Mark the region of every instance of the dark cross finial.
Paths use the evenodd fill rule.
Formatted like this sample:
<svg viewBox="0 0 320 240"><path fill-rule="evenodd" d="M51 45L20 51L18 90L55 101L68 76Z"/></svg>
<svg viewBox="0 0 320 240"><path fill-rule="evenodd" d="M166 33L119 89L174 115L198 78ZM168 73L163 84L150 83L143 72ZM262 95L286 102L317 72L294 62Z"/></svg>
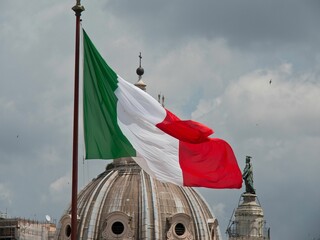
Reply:
<svg viewBox="0 0 320 240"><path fill-rule="evenodd" d="M139 61L139 67L141 67L141 64L142 56L140 51L139 58L140 58Z"/></svg>
<svg viewBox="0 0 320 240"><path fill-rule="evenodd" d="M136 71L136 72L139 77L140 80L143 74L144 74L144 70L141 66L141 62L142 56L140 51L139 58L139 66Z"/></svg>

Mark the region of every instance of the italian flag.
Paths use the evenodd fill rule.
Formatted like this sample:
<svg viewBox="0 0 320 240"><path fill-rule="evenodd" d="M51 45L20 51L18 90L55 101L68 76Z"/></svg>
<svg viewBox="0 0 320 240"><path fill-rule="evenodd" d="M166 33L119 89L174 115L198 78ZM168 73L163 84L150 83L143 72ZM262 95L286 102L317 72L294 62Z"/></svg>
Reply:
<svg viewBox="0 0 320 240"><path fill-rule="evenodd" d="M123 79L108 66L91 41L85 31L83 31L84 60L83 91L84 129L86 159L114 159L124 157L132 157L141 167L145 171L154 178L164 182L170 182L178 185L185 186L216 188L242 188L242 175L233 151L227 142L223 140L209 137L214 131L200 123L190 120L181 120L144 91Z"/></svg>

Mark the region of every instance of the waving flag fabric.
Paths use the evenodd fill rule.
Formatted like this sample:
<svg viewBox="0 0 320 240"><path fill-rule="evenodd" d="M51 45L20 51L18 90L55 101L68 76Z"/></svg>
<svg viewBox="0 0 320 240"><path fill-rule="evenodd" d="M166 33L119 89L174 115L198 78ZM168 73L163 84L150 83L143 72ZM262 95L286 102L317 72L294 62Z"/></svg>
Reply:
<svg viewBox="0 0 320 240"><path fill-rule="evenodd" d="M84 61L84 83L83 87L84 127L86 154L86 159L113 159L123 157L131 157L149 174L158 180L184 186L189 186L215 188L241 188L242 182L242 175L233 152L228 143L223 140L209 137L214 131L200 123L190 120L183 121L166 109L152 97L144 91L123 79L108 66L91 41L85 31L83 31Z"/></svg>

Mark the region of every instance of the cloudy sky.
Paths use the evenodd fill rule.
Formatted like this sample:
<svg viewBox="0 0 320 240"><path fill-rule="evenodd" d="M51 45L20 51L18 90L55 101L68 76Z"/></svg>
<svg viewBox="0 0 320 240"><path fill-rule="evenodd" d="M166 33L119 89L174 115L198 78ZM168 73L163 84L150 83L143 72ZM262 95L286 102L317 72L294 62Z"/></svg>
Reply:
<svg viewBox="0 0 320 240"><path fill-rule="evenodd" d="M100 52L111 66L124 78L133 83L137 81L138 54L142 52L142 65L145 70L143 79L151 96L157 97L158 93L164 94L166 107L182 118L196 120L206 124L216 130L214 136L227 140L233 148L241 169L245 167L245 155L253 156L255 187L271 232L272 239L279 240L288 239L295 240L320 238L320 123L320 34L319 30L320 14L320 1L277 0L228 0L224 1L212 0L193 1L189 0L160 1L140 0L92 0L82 2L86 9L82 16L82 24ZM19 216L43 221L47 214L58 220L70 201L71 180L75 17L71 8L77 1L69 0L41 1L1 0L0 17L0 113L0 212L12 217ZM218 219L223 237L230 218L243 190L221 190L199 189ZM79 148L79 189L104 170L107 161L82 162L83 143L80 139Z"/></svg>

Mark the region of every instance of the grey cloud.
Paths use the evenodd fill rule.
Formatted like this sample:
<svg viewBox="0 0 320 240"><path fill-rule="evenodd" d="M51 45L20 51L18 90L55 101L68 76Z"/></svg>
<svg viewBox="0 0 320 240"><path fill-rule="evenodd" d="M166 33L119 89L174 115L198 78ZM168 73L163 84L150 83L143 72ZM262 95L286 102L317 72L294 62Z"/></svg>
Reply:
<svg viewBox="0 0 320 240"><path fill-rule="evenodd" d="M153 42L172 41L184 41L185 38L192 38L200 35L209 38L224 37L232 46L239 47L245 47L264 44L267 48L270 44L283 46L304 41L313 37L320 37L312 30L316 25L316 21L319 17L315 8L316 3L312 2L290 1L203 1L200 4L193 1L173 1L167 2L139 1L109 1L105 6L105 10L115 15L121 16L122 21L141 33L148 32L153 33L143 37L152 38Z"/></svg>

